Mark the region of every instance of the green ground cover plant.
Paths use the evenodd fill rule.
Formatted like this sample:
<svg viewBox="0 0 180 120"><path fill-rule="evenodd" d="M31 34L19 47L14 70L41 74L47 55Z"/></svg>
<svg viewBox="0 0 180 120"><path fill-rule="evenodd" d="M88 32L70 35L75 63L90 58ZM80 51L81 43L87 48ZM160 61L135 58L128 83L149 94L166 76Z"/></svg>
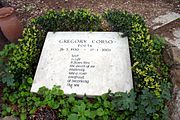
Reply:
<svg viewBox="0 0 180 120"><path fill-rule="evenodd" d="M105 12L102 16L93 14L86 10L78 10L74 11L64 10L59 11L49 11L44 15L32 20L32 22L24 30L22 39L19 39L19 44L16 45L12 44L6 46L4 50L0 52L0 76L0 82L1 82L7 85L3 90L2 104L1 106L2 110L0 115L3 116L11 115L20 117L21 120L32 119L35 112L42 107L47 106L54 110L58 118L58 119L71 120L146 120L168 120L168 110L166 104L171 99L170 89L172 84L169 82L168 67L163 63L162 56L162 51L165 45L164 40L158 37L150 35L143 19L138 15L136 15L125 12L113 10ZM44 87L39 90L38 94L29 92L30 90L40 54L47 31L103 31L101 24L103 20L107 21L112 31L122 32L128 37L129 41L134 84L134 88L128 93L124 93L120 92L116 93L110 93L110 92L98 97L88 98L85 95L83 98L79 98L74 94L68 96L64 95L59 86L55 86L51 91ZM5 61L6 57L9 59Z"/></svg>

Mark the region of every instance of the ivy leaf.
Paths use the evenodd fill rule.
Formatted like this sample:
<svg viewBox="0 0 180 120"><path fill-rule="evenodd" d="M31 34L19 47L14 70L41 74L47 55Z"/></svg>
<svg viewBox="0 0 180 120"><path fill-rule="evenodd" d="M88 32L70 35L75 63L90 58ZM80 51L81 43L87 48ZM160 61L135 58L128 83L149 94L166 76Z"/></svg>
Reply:
<svg viewBox="0 0 180 120"><path fill-rule="evenodd" d="M85 117L93 119L95 119L95 118L97 114L97 112L95 111L86 110L84 113Z"/></svg>
<svg viewBox="0 0 180 120"><path fill-rule="evenodd" d="M40 88L39 87L38 94L45 95L47 91L50 91L44 86Z"/></svg>
<svg viewBox="0 0 180 120"><path fill-rule="evenodd" d="M76 114L71 114L69 115L67 120L79 120L78 117L78 115Z"/></svg>
<svg viewBox="0 0 180 120"><path fill-rule="evenodd" d="M53 108L51 109L58 109L60 105L59 106L58 102L54 102L51 107Z"/></svg>
<svg viewBox="0 0 180 120"><path fill-rule="evenodd" d="M64 94L63 93L63 92L60 88L60 86L54 86L52 90L52 94L55 95L59 96Z"/></svg>
<svg viewBox="0 0 180 120"><path fill-rule="evenodd" d="M108 101L104 101L104 107L106 108L110 108L111 107L111 103Z"/></svg>
<svg viewBox="0 0 180 120"><path fill-rule="evenodd" d="M128 110L128 109L132 111L133 111L137 108L136 104L135 100L136 102L135 97L136 99L136 93L132 90L128 93L124 93L120 92L115 94L115 97L113 101L112 102L114 107L120 110Z"/></svg>
<svg viewBox="0 0 180 120"><path fill-rule="evenodd" d="M25 113L21 113L20 115L20 119L22 120L26 120L26 114Z"/></svg>
<svg viewBox="0 0 180 120"><path fill-rule="evenodd" d="M70 103L72 103L76 100L75 99L73 95L70 95L68 99L69 104Z"/></svg>
<svg viewBox="0 0 180 120"><path fill-rule="evenodd" d="M85 111L86 106L83 101L80 106L78 106L79 111L82 113Z"/></svg>
<svg viewBox="0 0 180 120"><path fill-rule="evenodd" d="M64 116L68 116L69 114L69 110L70 109L66 108L62 110L62 115Z"/></svg>
<svg viewBox="0 0 180 120"><path fill-rule="evenodd" d="M86 120L85 116L83 114L83 116L78 119L80 120Z"/></svg>
<svg viewBox="0 0 180 120"><path fill-rule="evenodd" d="M28 79L27 77L27 82L30 84L34 83L33 82L33 80L30 76Z"/></svg>
<svg viewBox="0 0 180 120"><path fill-rule="evenodd" d="M102 108L100 108L96 110L97 115L99 116L103 116L104 114L104 112Z"/></svg>
<svg viewBox="0 0 180 120"><path fill-rule="evenodd" d="M90 110L86 110L84 113L85 116L89 118L91 118L91 111Z"/></svg>
<svg viewBox="0 0 180 120"><path fill-rule="evenodd" d="M12 74L7 74L2 78L2 82L7 84L7 86L11 86L14 85L14 80L15 82L14 77Z"/></svg>
<svg viewBox="0 0 180 120"><path fill-rule="evenodd" d="M80 105L76 105L73 109L72 111L74 112L83 114L85 110L86 106L83 101L82 103L81 101L81 104Z"/></svg>
<svg viewBox="0 0 180 120"><path fill-rule="evenodd" d="M9 107L7 107L6 110L9 114L11 110L11 108Z"/></svg>

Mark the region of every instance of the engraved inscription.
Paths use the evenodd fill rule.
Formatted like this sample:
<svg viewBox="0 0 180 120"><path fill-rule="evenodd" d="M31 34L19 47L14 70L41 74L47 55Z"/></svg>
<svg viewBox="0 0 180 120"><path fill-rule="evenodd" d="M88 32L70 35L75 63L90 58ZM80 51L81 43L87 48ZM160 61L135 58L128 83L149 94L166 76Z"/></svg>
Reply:
<svg viewBox="0 0 180 120"><path fill-rule="evenodd" d="M113 40L89 40L87 45L87 40L69 39L65 39L63 40L59 40L59 43L62 44L66 43L70 44L74 44L76 45L72 48L60 48L59 52L68 51L72 51L77 52L76 54L71 54L70 58L71 57L69 65L67 80L67 86L68 86L72 89L74 87L81 87L81 85L85 84L89 84L90 82L90 81L87 77L88 71L91 71L91 69L95 69L96 66L91 63L90 61L86 61L81 58L80 54L79 53L78 55L78 51L86 51L95 52L93 51L100 52L111 52L111 48L109 48L109 46L106 48L97 48L93 47L93 44L112 44L114 43ZM81 43L83 44L80 44Z"/></svg>

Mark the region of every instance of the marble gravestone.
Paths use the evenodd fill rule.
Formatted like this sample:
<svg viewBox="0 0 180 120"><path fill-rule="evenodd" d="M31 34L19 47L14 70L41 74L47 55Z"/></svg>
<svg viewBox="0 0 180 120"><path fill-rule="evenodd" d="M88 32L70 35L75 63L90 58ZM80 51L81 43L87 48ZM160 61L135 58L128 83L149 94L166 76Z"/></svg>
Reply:
<svg viewBox="0 0 180 120"><path fill-rule="evenodd" d="M124 92L130 91L133 87L129 50L128 41L127 37L121 37L121 33L115 32L54 32L48 32L42 51L41 55L36 72L31 90L31 92L37 92L39 88L44 86L50 89L55 85L61 87L65 94L75 93L80 96L85 94L89 96L97 96L106 93L110 90L114 93L119 91Z"/></svg>

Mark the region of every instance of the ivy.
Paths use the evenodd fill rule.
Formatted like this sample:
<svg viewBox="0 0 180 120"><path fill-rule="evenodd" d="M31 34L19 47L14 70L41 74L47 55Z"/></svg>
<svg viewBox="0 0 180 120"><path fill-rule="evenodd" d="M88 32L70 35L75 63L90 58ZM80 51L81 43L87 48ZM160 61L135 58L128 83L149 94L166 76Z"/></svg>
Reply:
<svg viewBox="0 0 180 120"><path fill-rule="evenodd" d="M136 105L136 93L132 90L128 93L120 93L120 92L115 94L114 98L112 102L113 102L113 106L116 108L118 109L116 110L127 110L132 111L132 112L136 110L137 106Z"/></svg>
<svg viewBox="0 0 180 120"><path fill-rule="evenodd" d="M11 45L5 45L4 49L2 50L4 51L0 51L0 82L1 82L7 85L7 86L11 86L14 85L15 80L14 79L14 75L12 74L10 74L9 69L6 64L8 60L8 59L12 53L12 52L15 47L15 45L13 44L9 44Z"/></svg>

